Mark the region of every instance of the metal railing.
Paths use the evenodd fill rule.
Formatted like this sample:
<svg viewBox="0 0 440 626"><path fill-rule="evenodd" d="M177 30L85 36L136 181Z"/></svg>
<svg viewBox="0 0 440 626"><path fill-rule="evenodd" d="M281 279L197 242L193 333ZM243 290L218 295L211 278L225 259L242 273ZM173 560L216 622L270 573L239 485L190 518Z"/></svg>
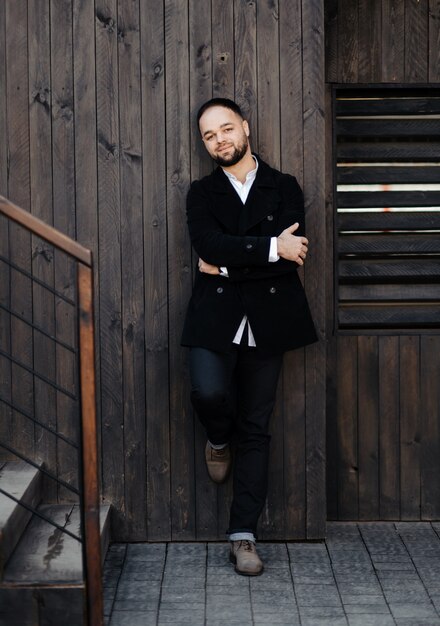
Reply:
<svg viewBox="0 0 440 626"><path fill-rule="evenodd" d="M36 467L61 488L66 489L79 498L81 517L81 531L79 535L58 524L36 508L19 502L13 495L0 488L0 492L12 499L62 532L82 543L83 567L83 576L86 588L88 622L89 626L103 626L103 614L100 527L99 520L99 493L95 375L93 297L93 271L92 252L0 195L0 214L7 218L7 223L14 222L31 234L43 240L66 255L74 263L76 271L76 298L72 298L56 288L6 256L0 254L0 262L25 280L31 285L35 284L52 294L57 300L75 309L77 346L59 338L56 332L47 329L15 308L0 301L0 312L46 338L71 354L79 374L73 391L31 365L15 351L0 348L0 356L18 371L22 371L60 396L79 405L80 423L78 440L61 432L35 415L31 410L18 405L14 397L0 396L0 402L10 411L49 433L78 454L78 488L71 481L60 478L58 471L45 467L44 463L7 441L0 441L0 446L11 454Z"/></svg>

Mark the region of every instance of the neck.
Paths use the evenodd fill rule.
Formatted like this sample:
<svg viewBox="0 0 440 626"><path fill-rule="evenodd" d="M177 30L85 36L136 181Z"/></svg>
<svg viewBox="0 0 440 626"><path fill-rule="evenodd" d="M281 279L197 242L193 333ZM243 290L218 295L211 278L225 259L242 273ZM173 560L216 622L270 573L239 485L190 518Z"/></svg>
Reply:
<svg viewBox="0 0 440 626"><path fill-rule="evenodd" d="M236 164L230 167L223 167L223 169L229 173L233 174L241 183L245 182L247 174L251 171L255 169L256 165L249 146L247 151L241 160Z"/></svg>

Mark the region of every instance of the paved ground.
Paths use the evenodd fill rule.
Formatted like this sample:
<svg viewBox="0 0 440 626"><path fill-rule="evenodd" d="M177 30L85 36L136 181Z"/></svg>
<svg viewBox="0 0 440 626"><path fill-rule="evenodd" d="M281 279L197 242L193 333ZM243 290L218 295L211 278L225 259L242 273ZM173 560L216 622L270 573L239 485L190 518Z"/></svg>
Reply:
<svg viewBox="0 0 440 626"><path fill-rule="evenodd" d="M259 551L266 566L262 576L250 578L237 575L228 561L228 547L227 543L112 544L105 565L105 613L108 626L297 626L440 626L440 523L329 523L326 543L259 543Z"/></svg>

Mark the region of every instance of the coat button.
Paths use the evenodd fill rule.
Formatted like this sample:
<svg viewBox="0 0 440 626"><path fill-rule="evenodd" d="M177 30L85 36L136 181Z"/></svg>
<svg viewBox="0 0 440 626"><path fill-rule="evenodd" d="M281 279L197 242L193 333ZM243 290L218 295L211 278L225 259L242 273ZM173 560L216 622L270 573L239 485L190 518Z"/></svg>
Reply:
<svg viewBox="0 0 440 626"><path fill-rule="evenodd" d="M273 221L274 217L273 219L273 215L268 215L267 218L268 221Z"/></svg>
<svg viewBox="0 0 440 626"><path fill-rule="evenodd" d="M247 250L251 250L253 247L253 245L249 243L246 245L246 248Z"/></svg>
<svg viewBox="0 0 440 626"><path fill-rule="evenodd" d="M271 287L269 291L270 291L271 295L272 294L276 293L276 289L275 287Z"/></svg>
<svg viewBox="0 0 440 626"><path fill-rule="evenodd" d="M222 287L218 287L217 289L217 293L219 294L223 293L223 289Z"/></svg>

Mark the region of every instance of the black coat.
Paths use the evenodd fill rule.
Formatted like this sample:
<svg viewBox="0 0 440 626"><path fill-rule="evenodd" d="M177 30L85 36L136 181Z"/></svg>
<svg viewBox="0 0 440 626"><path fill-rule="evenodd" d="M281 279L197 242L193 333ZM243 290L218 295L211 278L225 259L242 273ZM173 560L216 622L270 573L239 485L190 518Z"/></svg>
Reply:
<svg viewBox="0 0 440 626"><path fill-rule="evenodd" d="M297 274L297 263L281 259L274 263L268 261L271 236L277 236L286 228L298 221L300 225L296 235L304 235L304 205L302 191L294 177L275 170L258 158L259 163L256 178L244 205L220 166L212 174L192 184L187 199L187 218L191 242L197 254L207 263L228 268L229 278L197 272L192 296L188 308L182 338L182 345L204 347L221 353L232 350L232 341L243 317L247 315L258 349L265 353L278 353L315 342L317 338L302 284Z"/></svg>

